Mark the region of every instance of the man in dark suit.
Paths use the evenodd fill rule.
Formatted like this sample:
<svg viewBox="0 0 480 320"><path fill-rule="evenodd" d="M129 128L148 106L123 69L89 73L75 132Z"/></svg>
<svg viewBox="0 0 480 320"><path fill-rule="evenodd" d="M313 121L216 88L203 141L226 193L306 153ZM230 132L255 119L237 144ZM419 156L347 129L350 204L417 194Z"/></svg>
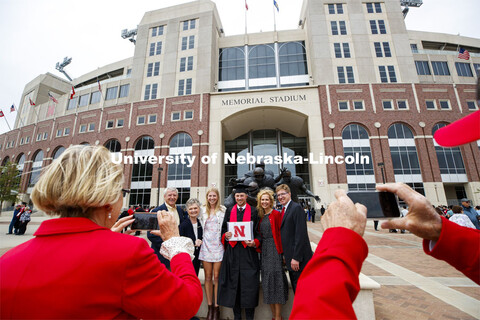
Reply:
<svg viewBox="0 0 480 320"><path fill-rule="evenodd" d="M312 254L307 228L305 216L305 212L299 204L293 201L292 202L290 188L285 184L277 186L276 190L277 198L283 207L282 212L281 235L281 239L286 266L289 272L290 279L294 293L295 293L298 279L304 268L311 258Z"/></svg>
<svg viewBox="0 0 480 320"><path fill-rule="evenodd" d="M176 206L176 202L178 198L178 189L169 187L165 190L164 197L165 202L161 205L151 211L153 213L158 211L165 210L171 213L179 226L187 216L180 206ZM154 251L160 261L170 270L170 261L162 256L159 251L163 242L162 238L151 233L152 232L147 232L147 236L151 243L151 247Z"/></svg>

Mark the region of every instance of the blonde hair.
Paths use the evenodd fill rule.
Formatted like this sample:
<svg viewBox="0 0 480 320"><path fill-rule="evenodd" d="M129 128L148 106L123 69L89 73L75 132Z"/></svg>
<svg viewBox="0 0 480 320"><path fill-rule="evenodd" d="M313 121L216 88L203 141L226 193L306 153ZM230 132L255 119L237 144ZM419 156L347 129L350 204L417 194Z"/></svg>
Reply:
<svg viewBox="0 0 480 320"><path fill-rule="evenodd" d="M272 190L268 189L263 189L259 191L257 195L257 210L260 218L263 218L265 214L265 211L261 205L261 199L264 194L268 195L270 201L271 207L272 209L273 207L275 202L274 199L274 194Z"/></svg>
<svg viewBox="0 0 480 320"><path fill-rule="evenodd" d="M283 190L287 192L287 193L291 193L291 191L288 185L286 184L282 184L278 186L277 187L275 191L277 193L280 191L278 190Z"/></svg>
<svg viewBox="0 0 480 320"><path fill-rule="evenodd" d="M214 209L214 212L219 212L217 211L221 210L220 198L220 194L218 188L214 187L209 187L211 188L207 189L206 196L205 208L206 208L207 217L210 218L210 213L211 209ZM211 206L208 200L208 194L212 192L214 192L217 196L217 201L214 208L211 208Z"/></svg>
<svg viewBox="0 0 480 320"><path fill-rule="evenodd" d="M31 198L36 207L50 215L59 215L63 217L90 217L92 209L117 202L121 196L121 191L123 184L123 170L122 166L111 161L111 153L103 146L92 146L76 145L68 148L55 160L47 167L32 191Z"/></svg>

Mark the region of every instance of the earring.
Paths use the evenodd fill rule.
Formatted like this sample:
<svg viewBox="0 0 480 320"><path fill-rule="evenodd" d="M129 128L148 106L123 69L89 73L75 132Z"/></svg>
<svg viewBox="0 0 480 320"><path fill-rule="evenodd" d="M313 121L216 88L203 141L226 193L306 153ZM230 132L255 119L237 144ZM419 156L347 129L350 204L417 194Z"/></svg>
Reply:
<svg viewBox="0 0 480 320"><path fill-rule="evenodd" d="M113 213L109 212L108 217L108 219L111 219L112 218L112 214Z"/></svg>

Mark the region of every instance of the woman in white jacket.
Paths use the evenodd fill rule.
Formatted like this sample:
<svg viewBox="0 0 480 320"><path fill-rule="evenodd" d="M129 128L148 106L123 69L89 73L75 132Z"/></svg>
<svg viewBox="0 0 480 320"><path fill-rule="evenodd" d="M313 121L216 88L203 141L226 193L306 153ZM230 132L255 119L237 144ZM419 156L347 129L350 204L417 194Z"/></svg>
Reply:
<svg viewBox="0 0 480 320"><path fill-rule="evenodd" d="M205 288L208 305L208 309L207 320L220 319L220 314L219 307L217 303L218 281L218 277L224 252L224 247L221 241L221 230L226 208L220 204L220 195L217 188L213 187L207 190L206 197L206 204L202 208L203 240L199 256L199 260L203 261L203 265L205 274Z"/></svg>

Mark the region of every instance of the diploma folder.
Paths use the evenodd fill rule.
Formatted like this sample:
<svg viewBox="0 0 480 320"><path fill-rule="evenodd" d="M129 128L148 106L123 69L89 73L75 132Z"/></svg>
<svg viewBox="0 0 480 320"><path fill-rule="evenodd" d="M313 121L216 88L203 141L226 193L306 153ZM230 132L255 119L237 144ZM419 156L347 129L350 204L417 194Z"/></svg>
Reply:
<svg viewBox="0 0 480 320"><path fill-rule="evenodd" d="M229 230L227 231L232 233L232 237L228 240L231 241L241 241L252 240L254 239L253 234L253 224L252 220L247 222L227 222L228 229Z"/></svg>

